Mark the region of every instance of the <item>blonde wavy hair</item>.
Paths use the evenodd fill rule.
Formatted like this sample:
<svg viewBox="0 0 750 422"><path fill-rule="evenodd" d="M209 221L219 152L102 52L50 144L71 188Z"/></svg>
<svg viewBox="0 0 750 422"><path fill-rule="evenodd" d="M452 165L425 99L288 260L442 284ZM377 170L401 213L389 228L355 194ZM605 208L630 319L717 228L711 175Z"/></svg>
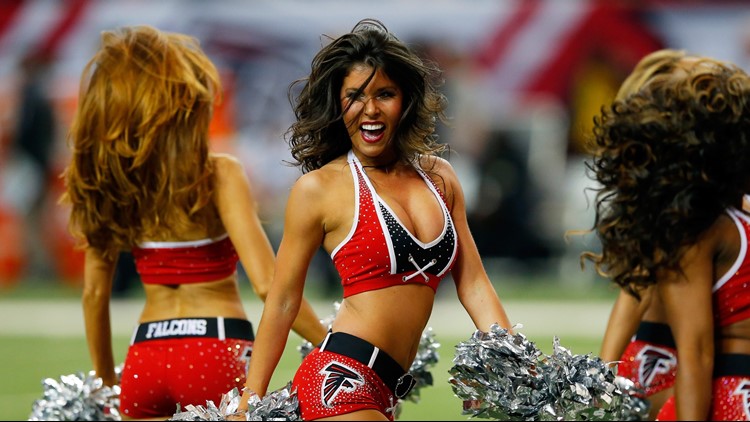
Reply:
<svg viewBox="0 0 750 422"><path fill-rule="evenodd" d="M224 230L212 203L212 165L209 159L208 130L214 103L220 99L221 85L218 72L195 38L182 34L164 32L149 26L132 26L102 32L100 48L84 68L81 78L78 107L68 136L73 158L63 173L66 189L60 201L71 206L69 231L81 241L81 246L89 246L102 252L105 257L114 258L119 251L128 249L140 241L150 239L166 239L199 228L212 235Z"/></svg>

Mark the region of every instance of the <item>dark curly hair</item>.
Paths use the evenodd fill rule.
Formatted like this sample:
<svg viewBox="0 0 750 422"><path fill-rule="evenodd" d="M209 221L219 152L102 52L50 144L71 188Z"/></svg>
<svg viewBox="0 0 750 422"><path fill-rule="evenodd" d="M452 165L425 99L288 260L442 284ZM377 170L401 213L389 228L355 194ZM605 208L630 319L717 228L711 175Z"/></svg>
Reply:
<svg viewBox="0 0 750 422"><path fill-rule="evenodd" d="M446 145L438 143L435 131L438 120L445 121L446 98L438 89L442 82L440 69L433 63L422 59L406 45L388 31L381 22L373 19L364 19L356 24L350 32L334 39L317 53L312 62L309 77L292 82L289 89L289 99L293 106L297 121L285 133L295 164L305 172L317 169L339 156L345 154L351 147L351 140L344 122L340 96L340 89L347 74L356 64L365 64L373 68L373 72L360 89L360 93L370 81L376 70L380 69L401 88L404 95L403 113L398 126L394 141L399 158L403 161L415 163L420 154L436 154L446 150ZM295 100L294 89L300 84L304 84Z"/></svg>
<svg viewBox="0 0 750 422"><path fill-rule="evenodd" d="M679 263L684 253L727 207L740 207L743 194L747 192L750 173L750 77L735 65L706 58L692 57L675 50L662 50L646 56L623 85L615 101L594 118L593 158L586 163L589 176L596 182L596 213L593 230L601 241L602 253L585 252L581 259L593 261L597 271L639 298L640 289L656 283L657 275L664 271L680 271Z"/></svg>

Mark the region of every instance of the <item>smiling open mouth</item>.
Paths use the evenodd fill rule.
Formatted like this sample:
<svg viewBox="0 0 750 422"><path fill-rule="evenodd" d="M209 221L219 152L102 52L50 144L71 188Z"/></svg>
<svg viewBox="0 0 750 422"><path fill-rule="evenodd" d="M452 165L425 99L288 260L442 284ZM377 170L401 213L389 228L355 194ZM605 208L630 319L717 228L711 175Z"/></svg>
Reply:
<svg viewBox="0 0 750 422"><path fill-rule="evenodd" d="M375 142L380 140L383 136L385 129L385 125L381 124L364 124L359 127L363 141L364 140L367 142Z"/></svg>

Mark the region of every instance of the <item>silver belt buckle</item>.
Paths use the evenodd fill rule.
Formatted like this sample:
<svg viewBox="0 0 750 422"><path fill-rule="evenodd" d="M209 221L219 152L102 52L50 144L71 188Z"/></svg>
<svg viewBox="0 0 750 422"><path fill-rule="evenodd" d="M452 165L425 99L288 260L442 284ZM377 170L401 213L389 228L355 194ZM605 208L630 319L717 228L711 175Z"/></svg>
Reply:
<svg viewBox="0 0 750 422"><path fill-rule="evenodd" d="M416 383L415 379L411 373L407 372L398 379L396 385L394 389L394 393L397 398L402 399L410 392Z"/></svg>

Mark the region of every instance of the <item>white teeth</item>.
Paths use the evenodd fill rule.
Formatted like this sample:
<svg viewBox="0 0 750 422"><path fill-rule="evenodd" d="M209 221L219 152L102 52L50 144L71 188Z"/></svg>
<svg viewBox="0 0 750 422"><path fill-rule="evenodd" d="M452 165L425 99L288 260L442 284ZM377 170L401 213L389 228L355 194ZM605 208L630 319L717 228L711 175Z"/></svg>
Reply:
<svg viewBox="0 0 750 422"><path fill-rule="evenodd" d="M385 126L382 124L363 124L360 129L372 131L381 129Z"/></svg>

